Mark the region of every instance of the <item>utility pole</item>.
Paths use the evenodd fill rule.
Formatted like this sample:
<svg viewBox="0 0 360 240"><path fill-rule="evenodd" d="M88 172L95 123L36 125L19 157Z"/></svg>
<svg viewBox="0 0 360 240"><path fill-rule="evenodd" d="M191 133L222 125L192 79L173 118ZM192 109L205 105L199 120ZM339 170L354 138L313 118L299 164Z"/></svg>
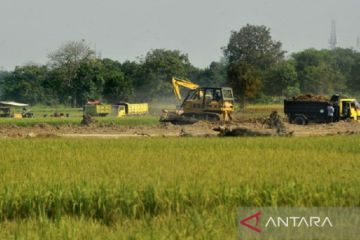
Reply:
<svg viewBox="0 0 360 240"><path fill-rule="evenodd" d="M336 22L335 20L331 20L331 30L329 42L330 46L330 50L331 48L332 50L336 48L337 43L336 28Z"/></svg>
<svg viewBox="0 0 360 240"><path fill-rule="evenodd" d="M358 36L357 35L356 46L356 50L359 51L360 51L360 37Z"/></svg>

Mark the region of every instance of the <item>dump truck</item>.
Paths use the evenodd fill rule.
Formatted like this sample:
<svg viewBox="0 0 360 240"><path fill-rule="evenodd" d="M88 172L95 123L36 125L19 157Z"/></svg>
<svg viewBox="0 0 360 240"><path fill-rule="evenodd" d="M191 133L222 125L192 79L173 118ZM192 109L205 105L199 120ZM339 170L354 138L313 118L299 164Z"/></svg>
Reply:
<svg viewBox="0 0 360 240"><path fill-rule="evenodd" d="M188 80L173 77L171 81L176 98L180 107L175 111L163 110L163 114L160 118L160 122L170 122L174 124L191 124L200 120L204 120L212 122L224 121L227 122L233 119L231 115L234 110L234 100L232 88L228 87L202 87ZM186 97L182 100L180 89L182 87L189 89Z"/></svg>
<svg viewBox="0 0 360 240"><path fill-rule="evenodd" d="M86 104L83 110L85 115L93 116L97 116L104 117L110 115L112 112L112 106L109 104Z"/></svg>
<svg viewBox="0 0 360 240"><path fill-rule="evenodd" d="M132 103L124 102L120 102L113 106L116 106L123 107L123 115L129 115L127 116L136 115L144 115L148 113L149 112L149 108L148 103Z"/></svg>
<svg viewBox="0 0 360 240"><path fill-rule="evenodd" d="M100 102L96 101L96 103L92 104L93 103L89 103L84 106L84 113L85 115L96 116L102 116L100 117L108 116L121 117L125 116L140 115L144 115L148 113L149 111L148 103L135 103L121 102L114 104L101 104Z"/></svg>
<svg viewBox="0 0 360 240"><path fill-rule="evenodd" d="M342 120L351 119L356 120L360 119L360 105L355 98L349 98L341 97L338 95L334 95L329 99L327 100L323 98L314 99L308 98L309 99L295 98L288 100L284 100L284 114L288 117L289 123L293 123L303 125L310 123L321 123L334 122ZM329 114L329 111L333 111L333 114Z"/></svg>

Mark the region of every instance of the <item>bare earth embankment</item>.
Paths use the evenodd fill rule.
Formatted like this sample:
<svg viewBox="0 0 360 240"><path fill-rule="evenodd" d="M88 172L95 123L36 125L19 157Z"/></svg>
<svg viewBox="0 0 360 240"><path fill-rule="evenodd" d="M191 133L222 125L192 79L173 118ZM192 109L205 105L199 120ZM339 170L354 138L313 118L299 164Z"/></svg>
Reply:
<svg viewBox="0 0 360 240"><path fill-rule="evenodd" d="M67 125L55 126L44 124L38 124L30 127L26 127L13 125L0 125L0 138L45 137L93 137L110 138L133 137L178 137L197 136L214 137L219 135L219 131L213 129L219 129L220 125L203 122L199 122L192 125L183 125L161 124L149 126L133 126L93 124L89 126L73 125ZM354 121L340 121L340 122L328 124L312 124L304 126L291 124L284 122L283 124L286 134L279 134L289 136L315 136L338 135L360 134L360 122ZM225 128L235 132L234 136L273 136L279 135L276 129L271 128L261 120L247 120L233 123Z"/></svg>

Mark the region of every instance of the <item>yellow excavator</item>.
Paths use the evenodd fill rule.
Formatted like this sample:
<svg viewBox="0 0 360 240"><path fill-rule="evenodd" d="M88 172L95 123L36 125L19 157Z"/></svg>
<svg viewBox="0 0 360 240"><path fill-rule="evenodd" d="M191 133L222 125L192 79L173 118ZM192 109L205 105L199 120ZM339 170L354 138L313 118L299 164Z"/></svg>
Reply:
<svg viewBox="0 0 360 240"><path fill-rule="evenodd" d="M172 84L175 95L179 103L179 110L173 111L163 110L163 115L160 119L161 122L170 122L174 124L191 124L200 120L204 120L212 122L217 122L222 121L227 122L233 119L231 115L234 109L234 100L232 88L226 87L202 87L188 80L172 77ZM189 90L183 101L181 94L180 87L188 88Z"/></svg>

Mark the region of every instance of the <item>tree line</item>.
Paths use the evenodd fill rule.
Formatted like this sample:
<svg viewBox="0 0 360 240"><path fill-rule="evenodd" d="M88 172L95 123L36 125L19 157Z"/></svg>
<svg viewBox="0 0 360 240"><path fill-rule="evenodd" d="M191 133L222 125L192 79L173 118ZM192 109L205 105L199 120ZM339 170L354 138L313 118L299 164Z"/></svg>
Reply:
<svg viewBox="0 0 360 240"><path fill-rule="evenodd" d="M281 96L288 97L304 93L330 95L334 93L357 95L360 91L360 53L352 49L338 48L331 50L307 49L287 56L280 41L272 39L270 29L264 26L248 25L231 33L228 44L223 48L224 55L221 61L213 61L207 68L203 69L193 66L189 60L188 55L176 50L157 49L151 50L143 57L136 61L126 61L122 62L97 56L94 50L84 41L74 41L68 42L48 55L48 63L44 65L30 64L16 67L13 71L8 72L4 71L0 72L0 99L5 100L11 100L33 104L44 104L51 105L62 104L74 106L82 106L89 99L101 99L105 102L130 101L152 101L160 98L172 96L171 77L175 76L188 79L203 86L232 86L237 99L242 103L249 101L269 100L273 96Z"/></svg>

